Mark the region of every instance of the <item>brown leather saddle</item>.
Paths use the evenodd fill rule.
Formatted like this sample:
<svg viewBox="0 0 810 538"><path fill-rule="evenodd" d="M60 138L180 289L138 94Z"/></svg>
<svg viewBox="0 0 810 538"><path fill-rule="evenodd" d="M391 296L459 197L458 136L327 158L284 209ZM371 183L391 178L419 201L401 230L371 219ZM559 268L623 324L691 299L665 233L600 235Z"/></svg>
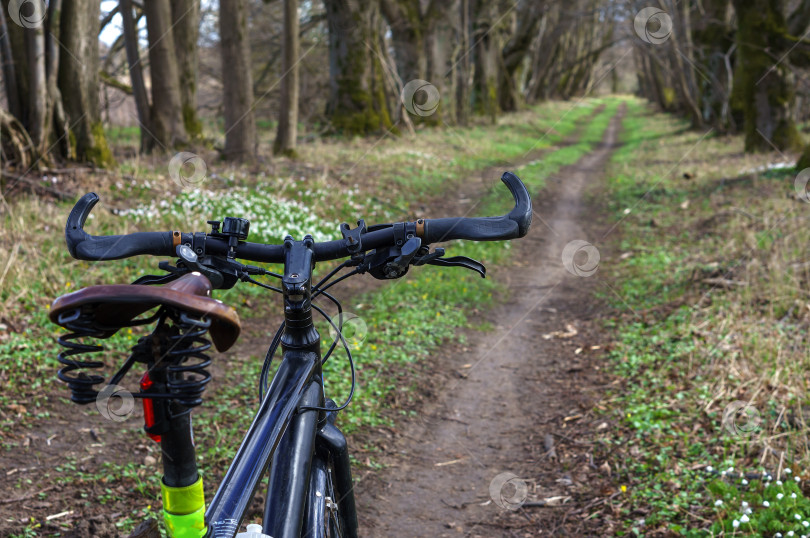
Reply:
<svg viewBox="0 0 810 538"><path fill-rule="evenodd" d="M196 271L184 275L172 282L163 286L130 285L102 285L88 287L59 297L52 303L49 316L51 321L59 325L59 315L80 308L83 314L89 313L104 338L111 336L122 327L131 325L133 320L144 313L159 306L175 307L198 316L204 316L211 320L210 332L212 341L219 352L226 351L235 343L242 329L236 310L210 297L212 287L209 279Z"/></svg>

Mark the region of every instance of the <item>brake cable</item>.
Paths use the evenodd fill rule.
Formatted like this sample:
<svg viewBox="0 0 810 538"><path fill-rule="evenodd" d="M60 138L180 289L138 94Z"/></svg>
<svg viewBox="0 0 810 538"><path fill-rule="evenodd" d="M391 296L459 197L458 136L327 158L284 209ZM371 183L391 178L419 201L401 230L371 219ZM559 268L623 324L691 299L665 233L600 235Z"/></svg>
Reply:
<svg viewBox="0 0 810 538"><path fill-rule="evenodd" d="M323 288L319 288L343 268L351 265L352 261L347 260L332 270L313 287L312 299L322 294L336 305L338 309L338 322L337 326L332 319L322 309L313 303L311 305L332 327L336 332L336 336L326 354L321 360L322 366L335 350L339 339L346 351L351 373L351 385L349 394L344 404L335 408L306 407L300 410L308 409L330 411L338 411L346 408L352 400L356 386L356 370L350 348L343 334L343 311L342 304L333 296L325 291L329 287L359 272L355 270L343 275ZM259 400L263 399L272 360L280 343L285 324L283 321L276 332L266 355L260 376L259 389ZM281 289L257 281L246 274L242 274L241 280L278 293L283 293ZM263 275L281 278L281 275L263 270Z"/></svg>

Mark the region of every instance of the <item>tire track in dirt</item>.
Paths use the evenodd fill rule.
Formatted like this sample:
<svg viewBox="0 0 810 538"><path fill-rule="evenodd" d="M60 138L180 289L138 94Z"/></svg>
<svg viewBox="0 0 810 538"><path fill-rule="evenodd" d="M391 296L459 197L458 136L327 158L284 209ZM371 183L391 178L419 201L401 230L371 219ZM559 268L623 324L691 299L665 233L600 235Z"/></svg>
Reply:
<svg viewBox="0 0 810 538"><path fill-rule="evenodd" d="M445 382L435 401L424 406L418 418L408 423L389 447L382 461L389 466L375 477L356 486L363 536L491 536L550 535L565 512L586 495L588 475L595 467L591 454L575 454L583 462L566 461L566 471L558 458L547 457L544 440L583 410L591 408L599 393L591 388L603 378L587 352L580 358L571 346L593 338L589 322L595 310L590 298L595 283L567 272L562 261L563 248L572 240L588 240L588 216L583 213L582 191L588 183L599 177L616 144L623 109L612 119L599 147L556 174L535 204L535 219L529 235L516 244L515 266L497 271L508 284L511 300L493 309L488 316L497 329L479 336L471 335L470 352L453 357L436 357L456 371L456 377ZM521 495L513 486L526 484L529 501L554 497L570 497L575 503L556 508L525 508L513 513L498 506L489 493L493 478L508 471L521 478L500 490L497 500ZM569 324L577 329L577 336L543 338L554 331L565 333Z"/></svg>

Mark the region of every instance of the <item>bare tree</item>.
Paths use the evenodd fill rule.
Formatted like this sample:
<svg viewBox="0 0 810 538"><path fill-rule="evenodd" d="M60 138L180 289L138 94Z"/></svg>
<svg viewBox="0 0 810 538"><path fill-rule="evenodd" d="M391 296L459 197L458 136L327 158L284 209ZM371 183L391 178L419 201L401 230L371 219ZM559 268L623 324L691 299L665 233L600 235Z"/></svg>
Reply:
<svg viewBox="0 0 810 538"><path fill-rule="evenodd" d="M29 85L30 99L26 127L34 143L40 152L46 149L49 133L47 129L48 123L47 113L48 93L46 83L44 26L39 24L24 30L29 71Z"/></svg>
<svg viewBox="0 0 810 538"><path fill-rule="evenodd" d="M133 14L133 5L132 0L119 0L119 10L121 14L125 49L129 70L132 90L139 122L141 135L141 151L148 151L157 145L157 141L153 138L151 126L151 110L145 83L138 44L138 37L135 20Z"/></svg>
<svg viewBox="0 0 810 538"><path fill-rule="evenodd" d="M177 59L182 116L186 133L191 139L198 138L202 135L202 125L197 115L197 101L198 45L200 14L200 0L171 0L172 29Z"/></svg>
<svg viewBox="0 0 810 538"><path fill-rule="evenodd" d="M456 91L456 121L460 126L465 126L469 123L470 109L470 36L471 14L471 0L459 0L459 26L458 33L459 37L458 58L455 64L456 78L457 82Z"/></svg>
<svg viewBox="0 0 810 538"><path fill-rule="evenodd" d="M22 115L16 79L15 63L12 51L10 36L5 15L5 8L0 2L0 61L2 61L3 80L6 98L11 114L20 120Z"/></svg>
<svg viewBox="0 0 810 538"><path fill-rule="evenodd" d="M515 110L519 93L515 76L518 67L522 64L530 49L531 44L537 32L538 26L547 7L545 2L537 0L520 0L515 11L516 19L516 28L501 51L502 57L500 75L498 81L498 97L501 110L506 111Z"/></svg>
<svg viewBox="0 0 810 538"><path fill-rule="evenodd" d="M253 109L253 89L247 34L246 0L220 0L220 27L222 66L223 95L225 118L225 140L224 155L225 159L240 160L253 158L256 151L256 130Z"/></svg>
<svg viewBox="0 0 810 538"><path fill-rule="evenodd" d="M419 0L380 0L382 13L389 25L391 32L391 43L393 47L398 72L404 83L416 79L424 79L427 71L427 59L425 41L437 18L445 14L452 6L453 2L434 0L423 2Z"/></svg>
<svg viewBox="0 0 810 538"><path fill-rule="evenodd" d="M788 33L788 24L784 14L785 0L733 0L738 22L737 37L737 71L734 82L734 91L741 104L744 118L745 145L746 151L770 151L775 147L781 150L797 149L801 144L801 138L791 114L794 89L790 74L789 62L792 56L804 52L800 46L790 50L796 44L785 38Z"/></svg>
<svg viewBox="0 0 810 538"><path fill-rule="evenodd" d="M152 104L150 122L150 129L161 148L167 150L187 143L182 115L182 103L180 93L180 82L173 33L171 11L169 0L150 0L143 3L146 16L149 45L150 75L152 90Z"/></svg>
<svg viewBox="0 0 810 538"><path fill-rule="evenodd" d="M46 56L46 84L48 91L48 106L47 117L51 118L52 128L52 136L55 140L52 146L53 151L65 158L76 158L74 149L71 145L70 126L58 82L58 75L60 62L61 24L62 0L51 0L48 5L48 15L45 40Z"/></svg>
<svg viewBox="0 0 810 538"><path fill-rule="evenodd" d="M373 51L380 48L381 35L379 30L378 7L372 2L359 1L352 3L347 0L323 0L326 11L329 33L329 97L326 111L333 131L348 134L364 134L393 127L390 117L380 61Z"/></svg>
<svg viewBox="0 0 810 538"><path fill-rule="evenodd" d="M279 119L277 133L273 148L274 153L279 154L295 155L295 150L297 133L299 78L298 62L299 52L298 0L284 0L283 42L282 51L282 77L281 96L279 106Z"/></svg>
<svg viewBox="0 0 810 538"><path fill-rule="evenodd" d="M99 64L98 45L96 34L100 13L100 0L88 1L82 2L69 1L64 3L61 15L60 35L63 46L59 61L58 81L71 132L75 139L75 150L77 158L103 165L114 164L114 159L108 147L100 117L98 68Z"/></svg>

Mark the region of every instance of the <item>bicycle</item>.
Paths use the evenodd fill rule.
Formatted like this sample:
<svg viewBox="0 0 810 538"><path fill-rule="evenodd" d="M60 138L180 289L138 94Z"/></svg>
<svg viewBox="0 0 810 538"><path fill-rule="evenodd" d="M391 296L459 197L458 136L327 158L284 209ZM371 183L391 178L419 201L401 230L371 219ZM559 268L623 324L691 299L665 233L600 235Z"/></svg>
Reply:
<svg viewBox="0 0 810 538"><path fill-rule="evenodd" d="M356 229L341 223L342 239L317 243L308 235L299 241L287 236L282 244L248 243L249 221L234 216L209 222L211 232L140 232L115 236L92 236L84 231L85 221L99 199L95 192L84 195L70 212L65 229L68 251L77 260L102 261L145 255L177 257L175 265L163 260L157 266L168 274L143 276L131 284L91 286L57 298L52 305L49 319L72 332L58 338L61 345L59 379L68 384L73 402L85 404L116 395L124 376L138 363L146 367L137 392L126 393L143 401L146 434L161 444L163 473L161 483L164 521L171 537L233 538L237 534L262 477L270 470L261 532L256 524L240 537L357 537L358 527L347 440L335 424L337 413L348 406L354 393L356 376L351 350L343 334L342 304L326 290L349 277L366 272L383 281L403 277L411 266L429 265L472 269L485 278L486 268L478 262L463 256L444 258L444 248L429 249L431 243L459 239L479 241L506 240L526 236L531 223L532 207L527 188L516 175L506 171L501 178L516 202L510 213L499 217L466 217L427 219L369 226L359 219ZM210 297L212 290L233 288L240 280L283 294L284 320L270 344L259 379L260 406L207 510L196 460L191 421L191 410L202 403L202 393L210 380L208 351L213 344L221 353L230 348L240 335L240 322L235 310ZM155 330L138 340L126 361L100 392L96 388L106 377L87 371L104 367L103 363L78 356L102 350L88 338L108 339L122 328L154 324ZM324 396L322 366L340 344L345 351L351 372L351 386L347 400L339 406ZM313 309L323 316L337 335L322 358L320 336L314 326ZM311 280L315 263L347 258L314 285ZM337 322L312 300L321 296L337 306ZM284 264L283 275L236 260ZM272 381L267 383L272 361L280 346L283 355ZM260 275L279 279L279 288L254 279Z"/></svg>

